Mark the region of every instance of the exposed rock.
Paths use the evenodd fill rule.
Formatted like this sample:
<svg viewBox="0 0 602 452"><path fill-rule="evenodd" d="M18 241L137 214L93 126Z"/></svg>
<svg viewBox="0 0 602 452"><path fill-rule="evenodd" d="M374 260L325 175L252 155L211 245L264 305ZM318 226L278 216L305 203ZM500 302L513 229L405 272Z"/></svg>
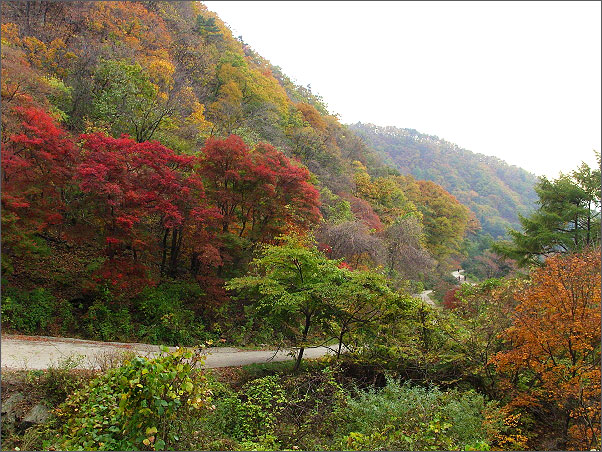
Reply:
<svg viewBox="0 0 602 452"><path fill-rule="evenodd" d="M17 391L4 401L2 402L1 407L1 414L8 414L13 413L20 402L24 400L23 394Z"/></svg>
<svg viewBox="0 0 602 452"><path fill-rule="evenodd" d="M2 402L1 413L1 417L3 428L3 430L8 430L12 429L17 419L22 417L23 413L23 408L21 403L24 399L23 393L17 392Z"/></svg>
<svg viewBox="0 0 602 452"><path fill-rule="evenodd" d="M48 408L42 404L36 404L28 413L23 419L20 425L20 429L24 430L32 426L37 424L41 424L46 422L50 416L50 413Z"/></svg>

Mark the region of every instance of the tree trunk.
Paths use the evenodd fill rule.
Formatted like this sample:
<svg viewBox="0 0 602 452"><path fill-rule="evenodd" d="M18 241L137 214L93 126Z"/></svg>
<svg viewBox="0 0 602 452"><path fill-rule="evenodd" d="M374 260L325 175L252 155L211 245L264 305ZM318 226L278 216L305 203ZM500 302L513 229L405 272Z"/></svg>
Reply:
<svg viewBox="0 0 602 452"><path fill-rule="evenodd" d="M305 314L305 325L302 336L302 344L305 344L310 326L312 312ZM302 345L299 350L299 352L293 371L297 372L300 367L301 362L304 352L305 345Z"/></svg>
<svg viewBox="0 0 602 452"><path fill-rule="evenodd" d="M162 258L160 270L160 276L164 276L165 272L165 268L167 256L167 240L170 228L167 228L165 231L162 242Z"/></svg>
<svg viewBox="0 0 602 452"><path fill-rule="evenodd" d="M172 237L171 244L170 257L169 276L174 277L177 273L179 249L180 243L181 245L181 240L179 236L182 233L176 228L172 228Z"/></svg>
<svg viewBox="0 0 602 452"><path fill-rule="evenodd" d="M569 439L569 435L570 417L569 413L566 413L563 428L562 437L561 441L559 445L559 450L568 450L567 447Z"/></svg>
<svg viewBox="0 0 602 452"><path fill-rule="evenodd" d="M337 353L337 359L339 359L341 353L342 347L343 337L346 330L345 328L341 328L341 331L339 337L339 341Z"/></svg>

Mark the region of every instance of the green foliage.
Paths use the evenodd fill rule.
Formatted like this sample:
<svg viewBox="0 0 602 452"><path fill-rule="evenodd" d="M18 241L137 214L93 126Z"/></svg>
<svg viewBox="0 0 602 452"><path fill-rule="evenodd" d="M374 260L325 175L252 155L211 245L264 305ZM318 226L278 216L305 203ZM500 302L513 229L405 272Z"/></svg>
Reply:
<svg viewBox="0 0 602 452"><path fill-rule="evenodd" d="M121 308L113 309L105 304L101 301L96 301L89 309L86 315L85 322L86 331L90 337L100 340L107 341L111 341L120 340L124 341L130 338L133 328L131 316L127 308Z"/></svg>
<svg viewBox="0 0 602 452"><path fill-rule="evenodd" d="M298 448L302 450L322 450L329 441L334 429L331 419L334 408L345 399L345 391L336 381L336 368L315 369L299 374L291 374L291 369L276 368L272 366L273 371L285 371L280 375L266 375L246 382L236 392L222 385L215 386L213 391L216 408L206 419L202 428L202 434L204 441L195 446L201 449L220 448L232 441L228 448L234 450L287 450Z"/></svg>
<svg viewBox="0 0 602 452"><path fill-rule="evenodd" d="M185 307L185 302L191 299L199 300L204 296L197 284L173 283L154 287L146 287L138 298L138 308L140 312L142 326L139 332L140 336L152 343L164 343L172 345L192 345L203 342L209 338L202 324L193 311Z"/></svg>
<svg viewBox="0 0 602 452"><path fill-rule="evenodd" d="M62 122L67 120L68 116L67 112L71 110L72 104L73 88L65 84L64 81L57 77L53 76L44 77L44 80L52 90L48 97L53 107L53 113Z"/></svg>
<svg viewBox="0 0 602 452"><path fill-rule="evenodd" d="M325 221L337 224L347 221L353 221L355 218L351 210L351 206L349 202L336 195L327 187L320 187L320 198L321 204L320 209Z"/></svg>
<svg viewBox="0 0 602 452"><path fill-rule="evenodd" d="M60 325L60 330L61 334L67 335L74 331L78 330L79 326L79 321L75 314L73 305L67 301L62 299L57 300L55 307L56 320Z"/></svg>
<svg viewBox="0 0 602 452"><path fill-rule="evenodd" d="M321 211L329 226L361 221L368 226L365 235L387 247L389 275L401 287L410 287L405 278L422 279L442 295L443 275L406 272L426 268L424 246L445 266L445 259L466 252L475 263L464 269L483 278L505 274L511 267L482 252L533 206L535 177L496 159L471 153L445 141L410 130L357 125L347 128L330 114L322 98L296 83L238 39L199 2L92 2L65 6L59 2L13 2L3 10L3 95L11 105L47 110L68 124L69 133L105 131L116 137L126 132L139 141L154 139L194 159L204 140L236 131L249 143L269 142L302 161L312 172L312 183L320 187ZM390 282L377 272L347 270L302 239L280 239L266 232L268 244L246 273L257 243L233 226L228 234L213 235L209 209L183 219L179 233L195 230L194 239L179 244L172 224L171 274L198 277L206 296L196 283L173 283L118 293L103 288L83 316L78 316L69 301L77 297L81 311L88 300L75 292L111 263L100 256L103 247L148 267L148 279L159 279L158 262L150 263L146 249L159 250L165 221L158 209L137 223L131 244L95 243L85 229L133 219L114 214L115 195L136 204L139 195L107 184L106 212L88 201L80 187L58 186L81 163L76 159L43 174L61 176L39 186L22 180L27 202L10 198L10 177L3 178L3 270L17 287L44 286L34 291L5 290L2 306L3 327L30 334L76 333L103 340L138 340L175 344L193 344L210 337L204 326L211 322L212 331L241 343L288 343L302 350L313 340L335 337L350 350L346 363L380 372L386 368L415 381L469 385L495 395L496 375L488 357L506 345L497 333L509 323L509 287L513 282L490 281L461 289L453 312L444 314L391 289ZM76 394L57 412L62 436L44 447L84 449L123 449L156 448L270 450L284 447L365 449L382 448L487 449L490 438L482 420L490 406L475 394L405 387L389 382L386 389L347 399L331 373L298 372L302 360L246 370L247 383L239 393L195 375L182 354L151 361L136 358L102 376ZM523 222L525 233L515 232L514 257L537 260L543 253L579 249L583 243L599 243L600 173L584 165L566 177L539 183L540 210ZM33 375L51 400L58 402L77 386L68 378L73 363ZM461 247L466 232L475 227L465 207L435 184L422 183L402 174L439 183L476 214L485 231L472 247ZM20 134L28 127L6 107L1 123L6 137ZM23 228L27 216L53 198L61 199L32 227ZM234 277L228 287L243 294L235 304L222 295L222 281ZM15 147L14 174L26 174L36 166L19 166L21 145ZM219 395L215 412L205 409L210 389ZM300 224L296 210L282 230L297 231ZM248 178L244 170L228 172L226 186L239 177ZM144 180L144 171L125 166L124 172ZM277 367L284 375L294 366L295 376L265 376ZM105 181L104 163L93 169L94 177ZM60 135L48 134L42 144L53 144ZM248 223L261 224L263 220L249 214ZM270 176L259 182L271 192ZM349 242L358 243L360 234L352 231ZM169 165L185 165L179 154ZM11 61L11 47L22 62ZM416 229L399 219L412 219ZM159 176L167 185L176 180ZM107 160L120 155L109 151Z"/></svg>
<svg viewBox="0 0 602 452"><path fill-rule="evenodd" d="M106 341L111 341L120 340L124 341L131 337L134 328L129 310L116 304L112 294L108 287L102 287L100 293L100 295L89 308L83 320L85 330L88 335L93 338Z"/></svg>
<svg viewBox="0 0 602 452"><path fill-rule="evenodd" d="M347 402L337 411L339 444L342 450L488 450L488 442L496 426L487 421L491 411L495 411L495 405L486 402L482 396L472 392L442 391L435 387L425 388L401 384L389 379L386 386L381 391L373 390L362 392L355 398L348 397Z"/></svg>
<svg viewBox="0 0 602 452"><path fill-rule="evenodd" d="M164 108L157 86L153 84L145 71L138 63L132 65L125 60L105 60L100 63L95 72L94 77L97 88L95 93L93 106L94 108L93 117L102 124L106 124L116 137L126 132L140 142L150 139L164 118L167 112Z"/></svg>
<svg viewBox="0 0 602 452"><path fill-rule="evenodd" d="M502 242L494 245L494 250L503 255L515 260L522 266L541 262L547 257L555 253L568 253L582 250L587 247L600 245L600 234L601 178L599 169L591 169L587 164L583 163L578 169L551 181L543 177L536 187L539 207L531 216L520 216L522 231L510 230L511 242ZM596 155L600 165L600 154Z"/></svg>
<svg viewBox="0 0 602 452"><path fill-rule="evenodd" d="M258 314L276 321L293 344L303 349L306 345L309 329L329 316L329 295L335 287L333 279L340 277L341 270L336 266L337 262L328 259L314 247L305 243L299 237L283 237L284 244L280 246L272 245L266 246L261 255L253 261L252 265L255 270L250 276L232 279L226 284L229 290L243 290L246 295L255 299ZM302 352L297 362L299 366Z"/></svg>
<svg viewBox="0 0 602 452"><path fill-rule="evenodd" d="M222 421L221 429L236 440L243 442L247 441L258 442L267 439L265 435L272 435L277 417L287 400L286 395L278 377L274 376L267 376L247 382L242 388L240 395L232 394L218 403L216 410L216 414Z"/></svg>
<svg viewBox="0 0 602 452"><path fill-rule="evenodd" d="M267 363L255 363L242 366L242 375L239 380L248 381L276 374L288 374L292 373L294 363L291 361L275 361Z"/></svg>
<svg viewBox="0 0 602 452"><path fill-rule="evenodd" d="M206 18L199 14L196 18L196 23L194 31L205 37L214 36L220 34L220 28L216 25L214 17L210 17Z"/></svg>
<svg viewBox="0 0 602 452"><path fill-rule="evenodd" d="M335 365L319 369L307 371L300 375L290 376L283 378L283 382L288 400L281 412L275 432L281 443L293 448L298 447L303 450L320 450L330 443L336 429L333 416L337 406L341 406L347 396L347 392L339 382L340 368Z"/></svg>
<svg viewBox="0 0 602 452"><path fill-rule="evenodd" d="M410 215L418 215L416 204L409 200L398 180L392 176L371 178L366 167L358 162L355 162L355 175L356 189L355 194L359 197L369 202L385 225L391 225L396 219Z"/></svg>
<svg viewBox="0 0 602 452"><path fill-rule="evenodd" d="M330 302L331 315L325 328L339 341L338 352L342 350L344 344L351 351L361 348L372 341L380 328L390 322L395 318L395 322L399 321L398 312L408 308L408 299L391 289L387 280L383 275L368 271L350 271L342 268L335 286L331 289Z"/></svg>
<svg viewBox="0 0 602 452"><path fill-rule="evenodd" d="M355 349L348 358L362 366L390 371L397 375L404 375L408 378L429 383L449 384L456 383L463 370L458 361L458 353L449 337L444 333L448 327L453 329L453 325L444 324L445 320L438 311L419 299L406 296L401 298L397 303L391 303L387 312L381 321L377 322L360 337L362 346Z"/></svg>
<svg viewBox="0 0 602 452"><path fill-rule="evenodd" d="M55 297L46 290L41 288L30 291L23 291L8 288L4 290L1 307L2 321L4 327L8 327L25 334L47 334L47 328L52 320L54 310L56 302Z"/></svg>
<svg viewBox="0 0 602 452"><path fill-rule="evenodd" d="M83 386L85 377L72 371L81 364L83 360L83 356L70 356L52 365L47 370L31 371L28 374L28 381L42 390L44 397L50 406L64 402L67 397L76 390Z"/></svg>
<svg viewBox="0 0 602 452"><path fill-rule="evenodd" d="M161 450L173 448L180 437L183 419L201 414L210 407L210 393L206 378L200 370L194 369L195 365L202 364L202 357L190 350L180 349L175 352L150 360L138 356L120 367L113 369L93 380L81 390L74 393L54 412L61 436L52 443L58 450Z"/></svg>

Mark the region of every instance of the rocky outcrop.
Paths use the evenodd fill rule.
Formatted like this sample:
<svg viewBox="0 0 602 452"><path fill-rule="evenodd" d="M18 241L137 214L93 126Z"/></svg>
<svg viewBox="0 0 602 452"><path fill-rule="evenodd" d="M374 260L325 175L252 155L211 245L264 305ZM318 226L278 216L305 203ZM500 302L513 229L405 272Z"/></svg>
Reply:
<svg viewBox="0 0 602 452"><path fill-rule="evenodd" d="M2 402L1 414L2 428L6 431L18 430L23 431L32 426L45 423L50 418L50 409L43 404L39 403L28 409L23 393L16 392Z"/></svg>

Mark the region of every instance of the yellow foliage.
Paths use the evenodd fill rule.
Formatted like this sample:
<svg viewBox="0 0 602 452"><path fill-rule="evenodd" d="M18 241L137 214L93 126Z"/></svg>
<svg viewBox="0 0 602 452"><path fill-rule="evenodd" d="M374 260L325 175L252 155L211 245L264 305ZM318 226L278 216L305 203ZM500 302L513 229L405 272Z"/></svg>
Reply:
<svg viewBox="0 0 602 452"><path fill-rule="evenodd" d="M60 57L66 54L65 50L66 46L63 40L59 38L53 40L48 45L33 36L28 36L22 39L23 44L28 51L28 58L36 67L40 68L44 66L56 70L60 75L62 65L59 65L60 61Z"/></svg>
<svg viewBox="0 0 602 452"><path fill-rule="evenodd" d="M193 125L201 132L211 127L212 123L206 120L205 115L204 117L205 106L197 101L196 101L191 114L186 118L186 122L187 122Z"/></svg>
<svg viewBox="0 0 602 452"><path fill-rule="evenodd" d="M175 72L175 65L168 59L153 56L143 60L142 64L145 68L152 82L158 85L162 91L168 91L172 89L174 84L173 76Z"/></svg>
<svg viewBox="0 0 602 452"><path fill-rule="evenodd" d="M600 249L594 249L578 254L548 258L545 266L532 272L530 284L513 295L519 303L514 314L514 325L504 332L509 343L515 344L511 349L498 353L495 358L496 365L505 377L501 382L514 396L511 406L545 406L554 405L565 418L571 447L590 449L600 435ZM513 380L517 374L529 375L533 373L539 375L536 384L522 390L514 386Z"/></svg>
<svg viewBox="0 0 602 452"><path fill-rule="evenodd" d="M20 45L21 41L19 37L19 33L18 26L13 23L6 23L1 25L1 37L3 45L9 44Z"/></svg>
<svg viewBox="0 0 602 452"><path fill-rule="evenodd" d="M239 86L233 81L229 81L229 82L222 86L220 90L220 98L230 103L241 103L243 96L243 94Z"/></svg>
<svg viewBox="0 0 602 452"><path fill-rule="evenodd" d="M325 133L327 125L321 115L316 109L316 108L309 104L300 102L296 104L297 109L300 111L303 116L304 120L308 122L312 128L321 133Z"/></svg>

